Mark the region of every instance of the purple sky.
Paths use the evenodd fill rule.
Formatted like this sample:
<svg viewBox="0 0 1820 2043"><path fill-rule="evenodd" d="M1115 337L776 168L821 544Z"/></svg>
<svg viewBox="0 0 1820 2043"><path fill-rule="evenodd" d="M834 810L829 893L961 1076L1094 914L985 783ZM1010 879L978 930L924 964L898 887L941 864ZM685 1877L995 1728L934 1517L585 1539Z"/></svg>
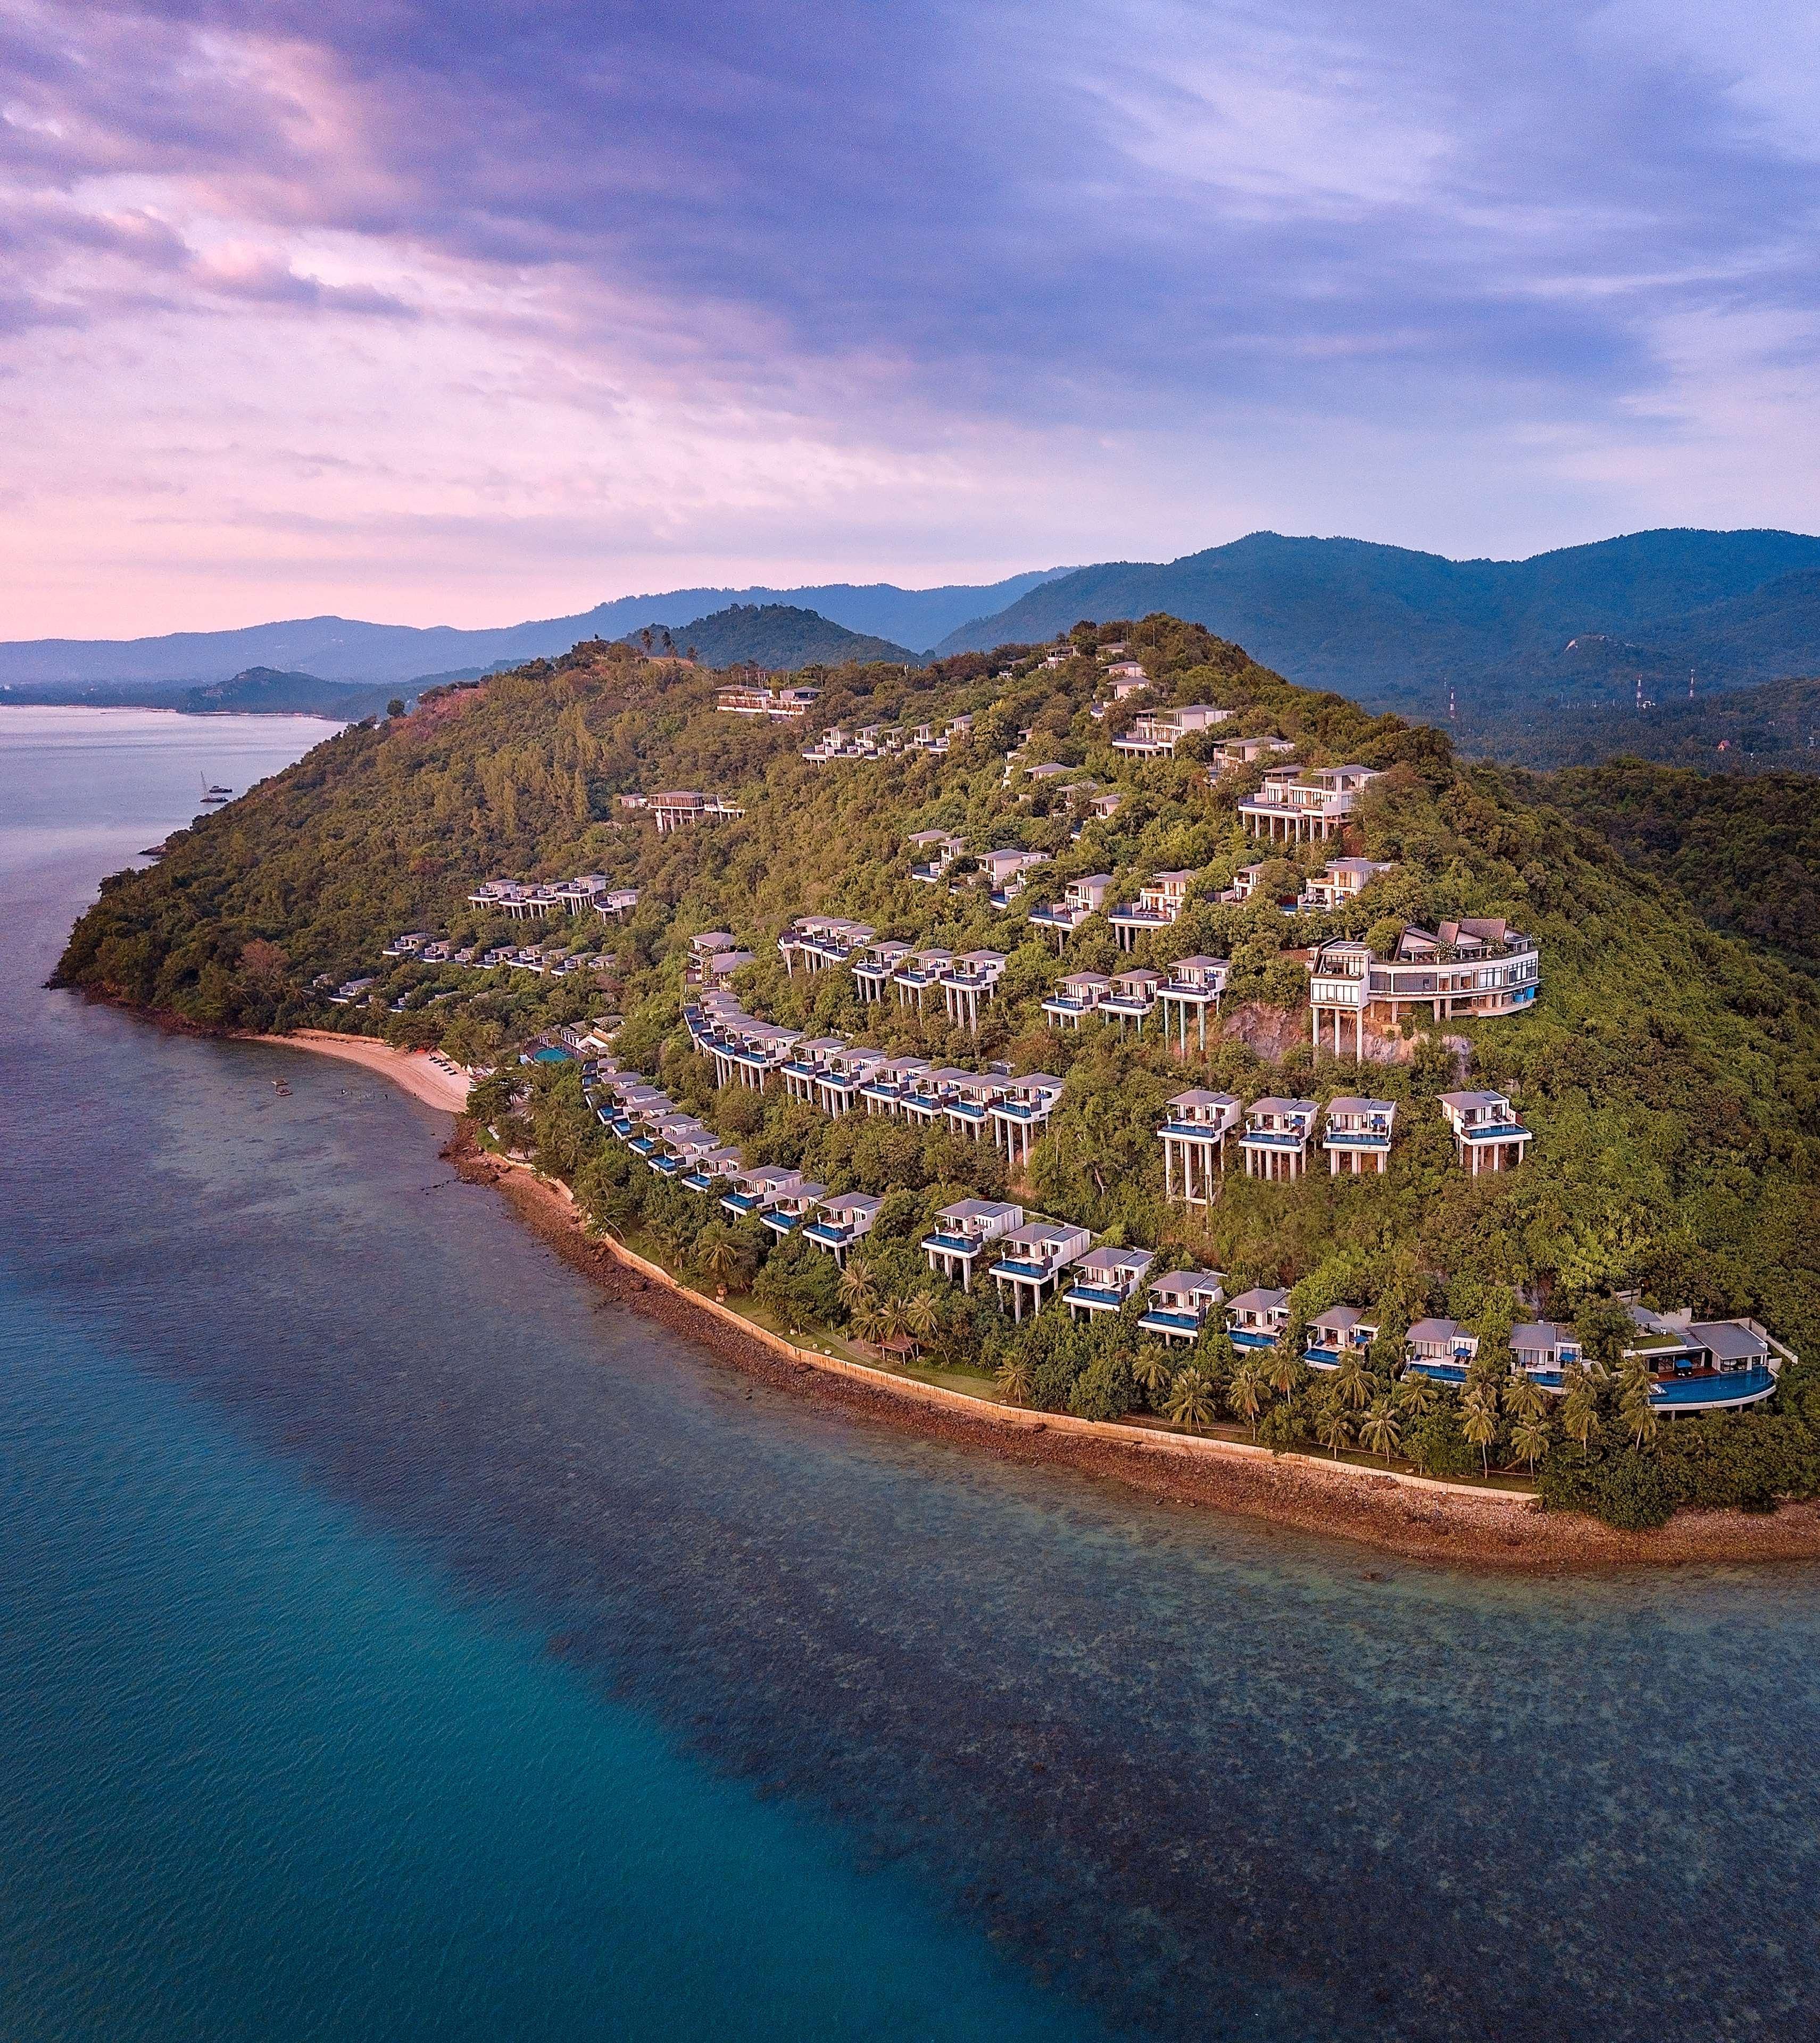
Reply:
<svg viewBox="0 0 1820 2043"><path fill-rule="evenodd" d="M1090 0L1044 4L557 4L557 0L201 0L125 9L98 0L4 0L0 25L0 636L121 634L331 611L409 623L493 623L687 583L976 580L1063 562L1172 556L1265 526L1508 556L1657 524L1820 526L1816 347L1820 201L1820 30L1811 8L1676 0L1258 6Z"/></svg>

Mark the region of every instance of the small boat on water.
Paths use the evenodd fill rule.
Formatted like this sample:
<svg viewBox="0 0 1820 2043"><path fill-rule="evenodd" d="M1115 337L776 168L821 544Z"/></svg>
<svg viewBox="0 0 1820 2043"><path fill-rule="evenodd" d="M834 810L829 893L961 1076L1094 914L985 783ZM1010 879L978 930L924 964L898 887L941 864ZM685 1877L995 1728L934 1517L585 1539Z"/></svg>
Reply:
<svg viewBox="0 0 1820 2043"><path fill-rule="evenodd" d="M232 791L216 786L210 787L205 775L201 776L203 790L201 799L205 805L221 805L231 799Z"/></svg>

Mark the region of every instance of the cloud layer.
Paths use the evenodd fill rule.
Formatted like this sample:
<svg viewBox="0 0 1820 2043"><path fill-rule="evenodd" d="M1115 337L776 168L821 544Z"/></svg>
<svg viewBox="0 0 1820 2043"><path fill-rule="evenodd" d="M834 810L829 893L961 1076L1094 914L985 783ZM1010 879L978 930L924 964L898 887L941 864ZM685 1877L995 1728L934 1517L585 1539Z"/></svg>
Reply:
<svg viewBox="0 0 1820 2043"><path fill-rule="evenodd" d="M1055 561L1173 554L1256 527L1354 533L1454 553L1518 553L1646 524L1820 524L1814 381L1820 38L1795 10L1630 0L1611 6L1339 5L1017 4L561 6L539 0L287 0L126 6L17 0L0 20L0 413L10 487L0 495L0 636L132 632L337 609L416 623L492 623L676 582L978 577Z"/></svg>

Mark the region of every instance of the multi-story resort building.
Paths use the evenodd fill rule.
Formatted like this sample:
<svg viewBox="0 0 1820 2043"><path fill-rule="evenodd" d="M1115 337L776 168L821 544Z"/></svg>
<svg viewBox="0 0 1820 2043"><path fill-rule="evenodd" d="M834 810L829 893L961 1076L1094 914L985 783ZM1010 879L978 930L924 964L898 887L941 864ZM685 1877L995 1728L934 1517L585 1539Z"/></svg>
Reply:
<svg viewBox="0 0 1820 2043"><path fill-rule="evenodd" d="M1133 1022L1141 1035L1143 1022L1154 1010L1163 976L1155 971L1141 968L1113 974L1110 988L1100 1002L1099 1012L1117 1018L1122 1032L1127 1021Z"/></svg>
<svg viewBox="0 0 1820 2043"><path fill-rule="evenodd" d="M1124 799L1122 792L1114 790L1095 795L1088 804L1090 813L1096 818L1102 820L1109 819L1117 811Z"/></svg>
<svg viewBox="0 0 1820 2043"><path fill-rule="evenodd" d="M1303 1359L1312 1368L1324 1370L1336 1369L1348 1354L1366 1354L1380 1331L1379 1325L1354 1307L1340 1304L1310 1319Z"/></svg>
<svg viewBox="0 0 1820 2043"><path fill-rule="evenodd" d="M987 1107L995 1147L1002 1146L1009 1162L1017 1167L1027 1167L1033 1144L1060 1101L1065 1085L1062 1079L1049 1073L1036 1072L996 1079L994 1094Z"/></svg>
<svg viewBox="0 0 1820 2043"><path fill-rule="evenodd" d="M1385 1027L1395 1027L1416 1012L1436 1021L1496 1017L1521 1011L1533 1003L1539 985L1539 954L1533 940L1511 929L1502 918L1466 918L1443 922L1435 934L1414 927L1404 929L1392 959L1380 959L1364 943L1349 938L1320 945L1311 957L1311 1021L1314 1043L1320 1047L1324 1017L1331 1018L1335 1053L1341 1047L1343 1024L1351 1018L1355 1051L1362 1055L1364 1022L1369 1014Z"/></svg>
<svg viewBox="0 0 1820 2043"><path fill-rule="evenodd" d="M1358 1096L1339 1096L1328 1102L1321 1145L1329 1156L1331 1175L1362 1174L1369 1171L1381 1175L1387 1168L1397 1108L1394 1102Z"/></svg>
<svg viewBox="0 0 1820 2043"><path fill-rule="evenodd" d="M685 984L691 987L716 987L741 968L754 961L751 953L737 949L734 936L723 930L701 933L691 939L691 955L685 968Z"/></svg>
<svg viewBox="0 0 1820 2043"><path fill-rule="evenodd" d="M1136 1322L1140 1330L1171 1343L1192 1344L1211 1321L1224 1299L1223 1272L1179 1269L1149 1283L1147 1309Z"/></svg>
<svg viewBox="0 0 1820 2043"><path fill-rule="evenodd" d="M988 949L965 953L953 961L941 982L944 1003L951 1019L966 1026L971 1033L977 1033L980 1005L991 1000L1007 962L1006 955Z"/></svg>
<svg viewBox="0 0 1820 2043"><path fill-rule="evenodd" d="M720 691L716 708L722 713L794 719L803 716L818 697L818 688L798 685L772 688L761 685L733 687Z"/></svg>
<svg viewBox="0 0 1820 2043"><path fill-rule="evenodd" d="M1107 915L1121 947L1130 949L1139 934L1171 927L1179 918L1197 874L1190 869L1159 873L1140 887L1136 902L1117 904Z"/></svg>
<svg viewBox="0 0 1820 2043"><path fill-rule="evenodd" d="M1307 1148L1318 1106L1315 1101L1270 1096L1259 1099L1247 1109L1239 1145L1245 1157L1247 1175L1274 1180L1299 1179L1305 1168Z"/></svg>
<svg viewBox="0 0 1820 2043"><path fill-rule="evenodd" d="M1112 980L1105 976L1091 972L1078 972L1063 976L1041 1004L1050 1027L1068 1025L1078 1029L1084 1016L1096 1012L1112 987Z"/></svg>
<svg viewBox="0 0 1820 2043"><path fill-rule="evenodd" d="M1169 1037L1172 1017L1178 1025L1181 1054L1187 1055L1190 1019L1192 1014L1197 1025L1199 1048L1206 1048L1206 1018L1209 1007L1217 1015L1229 974L1228 960L1198 954L1176 960L1167 968L1167 975L1156 991L1165 1040Z"/></svg>
<svg viewBox="0 0 1820 2043"><path fill-rule="evenodd" d="M1186 735L1206 730L1230 718L1232 711L1205 705L1194 705L1139 712L1130 730L1113 740L1114 749L1133 757L1172 757L1178 744Z"/></svg>
<svg viewBox="0 0 1820 2043"><path fill-rule="evenodd" d="M1228 1334L1235 1347L1243 1350L1261 1350L1274 1347L1288 1326L1290 1316L1288 1290L1283 1288L1259 1287L1245 1291L1228 1301L1225 1309Z"/></svg>
<svg viewBox="0 0 1820 2043"><path fill-rule="evenodd" d="M496 879L481 884L467 898L468 904L488 914L502 914L515 920L542 919L554 914L567 912L567 903L561 899L554 886L539 883L520 883Z"/></svg>
<svg viewBox="0 0 1820 2043"><path fill-rule="evenodd" d="M922 862L911 864L910 878L925 884L937 884L944 876L951 865L961 856L964 848L963 839L951 832L938 830L928 830L913 834L906 841Z"/></svg>
<svg viewBox="0 0 1820 2043"><path fill-rule="evenodd" d="M798 1192L805 1182L800 1171L778 1166L764 1166L738 1171L732 1175L729 1189L721 1199L722 1207L736 1219L763 1215L768 1208ZM826 1188L816 1187L818 1194Z"/></svg>
<svg viewBox="0 0 1820 2043"><path fill-rule="evenodd" d="M899 1006L907 1005L913 999L920 1014L925 995L939 989L955 960L953 953L937 948L910 951L899 960L891 978Z"/></svg>
<svg viewBox="0 0 1820 2043"><path fill-rule="evenodd" d="M895 1117L903 1101L914 1095L933 1068L927 1060L913 1057L899 1058L886 1057L873 1065L858 1088L867 1113Z"/></svg>
<svg viewBox="0 0 1820 2043"><path fill-rule="evenodd" d="M1224 1140L1240 1121L1243 1106L1235 1096L1221 1092L1193 1089L1174 1096L1167 1104L1166 1117L1158 1133L1164 1149L1167 1197L1191 1205L1209 1205L1213 1198L1216 1174L1223 1172Z"/></svg>
<svg viewBox="0 0 1820 2043"><path fill-rule="evenodd" d="M396 958L420 956L432 945L433 932L408 932L397 936L382 947L381 956Z"/></svg>
<svg viewBox="0 0 1820 2043"><path fill-rule="evenodd" d="M1488 1091L1460 1091L1439 1094L1439 1103L1455 1136L1457 1159L1474 1176L1486 1170L1496 1172L1519 1166L1534 1133L1521 1125L1507 1095Z"/></svg>
<svg viewBox="0 0 1820 2043"><path fill-rule="evenodd" d="M1071 1267L1071 1282L1062 1295L1071 1317L1090 1319L1098 1313L1117 1313L1133 1297L1154 1259L1154 1251L1140 1248L1109 1246L1090 1249L1076 1257Z"/></svg>
<svg viewBox="0 0 1820 2043"><path fill-rule="evenodd" d="M1062 898L1032 910L1029 918L1032 926L1055 933L1059 950L1067 937L1076 932L1091 915L1102 910L1113 881L1109 875L1097 874L1067 882Z"/></svg>
<svg viewBox="0 0 1820 2043"><path fill-rule="evenodd" d="M745 810L718 794L706 794L695 791L671 791L648 795L633 793L621 794L618 799L622 807L648 812L653 816L660 835L699 823L743 818Z"/></svg>
<svg viewBox="0 0 1820 2043"><path fill-rule="evenodd" d="M1209 783L1217 783L1223 776L1243 769L1262 759L1288 755L1296 749L1293 742L1278 737L1255 737L1252 738L1230 738L1219 742L1215 749L1215 759L1207 771Z"/></svg>
<svg viewBox="0 0 1820 2043"><path fill-rule="evenodd" d="M858 995L863 1002L882 999L887 987L891 984L899 965L913 953L913 945L899 940L886 939L868 942L850 964Z"/></svg>
<svg viewBox="0 0 1820 2043"><path fill-rule="evenodd" d="M812 1219L803 1229L803 1238L834 1256L837 1266L844 1267L846 1255L870 1230L883 1203L881 1198L873 1195L853 1193L824 1197Z"/></svg>
<svg viewBox="0 0 1820 2043"><path fill-rule="evenodd" d="M873 941L876 933L872 927L839 917L811 916L801 918L778 938L778 949L786 964L787 976L791 976L798 963L808 972L848 966L855 952Z"/></svg>
<svg viewBox="0 0 1820 2043"><path fill-rule="evenodd" d="M1010 1297L1014 1320L1021 1320L1026 1301L1036 1313L1059 1286L1062 1272L1087 1250L1091 1242L1091 1232L1069 1222L1038 1219L1010 1230L998 1240L997 1257L988 1269L1002 1301Z"/></svg>
<svg viewBox="0 0 1820 2043"><path fill-rule="evenodd" d="M1009 907L1026 887L1030 868L1048 861L1048 853L1006 849L985 853L979 862L990 889L989 898L993 908L1002 910Z"/></svg>
<svg viewBox="0 0 1820 2043"><path fill-rule="evenodd" d="M968 1198L941 1209L935 1216L933 1231L920 1242L932 1271L961 1283L964 1291L970 1292L975 1266L988 1249L1024 1224L1024 1209L1015 1204Z"/></svg>
<svg viewBox="0 0 1820 2043"><path fill-rule="evenodd" d="M764 1205L758 1216L762 1224L780 1235L789 1235L803 1225L827 1195L826 1186L807 1181L800 1181Z"/></svg>
<svg viewBox="0 0 1820 2043"><path fill-rule="evenodd" d="M1108 669L1106 683L1100 698L1091 704L1089 714L1096 720L1103 721L1111 709L1142 692L1151 684L1140 666L1127 662Z"/></svg>
<svg viewBox="0 0 1820 2043"><path fill-rule="evenodd" d="M1332 910L1354 899L1373 880L1396 869L1393 864L1358 857L1344 857L1330 861L1322 872L1310 876L1305 883L1297 906L1305 910Z"/></svg>
<svg viewBox="0 0 1820 2043"><path fill-rule="evenodd" d="M1377 776L1377 771L1354 764L1334 767L1282 768L1268 771L1258 792L1239 802L1238 813L1246 828L1274 841L1291 843L1331 838L1344 828L1354 812L1359 792Z"/></svg>

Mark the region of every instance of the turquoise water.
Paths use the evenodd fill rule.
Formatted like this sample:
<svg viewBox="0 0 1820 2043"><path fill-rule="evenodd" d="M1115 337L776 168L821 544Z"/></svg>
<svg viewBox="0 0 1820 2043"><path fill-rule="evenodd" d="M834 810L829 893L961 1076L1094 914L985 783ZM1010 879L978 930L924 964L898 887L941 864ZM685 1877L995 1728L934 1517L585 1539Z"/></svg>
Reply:
<svg viewBox="0 0 1820 2043"><path fill-rule="evenodd" d="M39 987L94 877L189 815L198 773L242 787L312 734L265 723L0 711L0 1062L9 1118L0 1174L0 2033L10 2037L1067 2037L1114 2033L1255 2039L1807 2037L1820 1968L1813 1898L1820 1866L1820 1589L1806 1570L1539 1583L1487 1579L1184 1512L839 1420L745 1382L588 1288L435 1155L443 1121L365 1075L280 1051L171 1037Z"/></svg>

